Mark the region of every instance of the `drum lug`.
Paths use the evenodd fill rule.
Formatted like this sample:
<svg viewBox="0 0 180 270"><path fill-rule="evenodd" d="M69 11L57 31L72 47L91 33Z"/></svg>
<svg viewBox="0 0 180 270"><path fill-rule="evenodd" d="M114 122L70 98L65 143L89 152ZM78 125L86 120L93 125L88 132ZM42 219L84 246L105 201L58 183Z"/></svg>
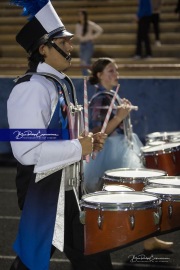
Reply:
<svg viewBox="0 0 180 270"><path fill-rule="evenodd" d="M168 214L169 218L171 218L173 213L173 206L170 204L168 207Z"/></svg>
<svg viewBox="0 0 180 270"><path fill-rule="evenodd" d="M85 225L85 221L86 211L80 211L80 217L79 215L80 221L83 225Z"/></svg>
<svg viewBox="0 0 180 270"><path fill-rule="evenodd" d="M158 165L158 159L156 154L154 156L154 160L157 168Z"/></svg>
<svg viewBox="0 0 180 270"><path fill-rule="evenodd" d="M154 214L154 221L155 225L159 225L160 223L161 216L162 212L162 210L160 207L159 210L156 214L156 212L152 213Z"/></svg>
<svg viewBox="0 0 180 270"><path fill-rule="evenodd" d="M99 229L102 229L103 217L102 216L101 207L99 207L99 214L97 222L98 224Z"/></svg>
<svg viewBox="0 0 180 270"><path fill-rule="evenodd" d="M174 151L172 157L174 164L176 164L176 157Z"/></svg>
<svg viewBox="0 0 180 270"><path fill-rule="evenodd" d="M130 215L130 222L131 230L133 230L135 226L135 218L133 214L131 217Z"/></svg>
<svg viewBox="0 0 180 270"><path fill-rule="evenodd" d="M140 154L140 159L143 165L146 167L146 160L145 156L141 155Z"/></svg>

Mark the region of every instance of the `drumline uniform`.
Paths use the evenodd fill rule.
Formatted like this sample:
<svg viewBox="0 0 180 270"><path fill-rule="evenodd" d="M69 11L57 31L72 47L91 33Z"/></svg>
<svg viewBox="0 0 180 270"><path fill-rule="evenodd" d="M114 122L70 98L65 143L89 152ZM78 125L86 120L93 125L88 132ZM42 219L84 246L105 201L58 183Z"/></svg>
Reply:
<svg viewBox="0 0 180 270"><path fill-rule="evenodd" d="M140 158L140 149L143 145L136 134L132 132L132 136L133 150L128 142L120 125L108 137L105 143L103 148L96 156L94 161L92 157L89 163L84 162L84 177L86 190L89 192L93 192L98 190L102 190L102 181L101 179L105 171L113 169L122 168L144 168L143 164ZM105 88L98 84L97 87L97 92L90 101L89 106L89 125L91 130L96 127L102 127L105 118L107 113L108 108L110 105L114 92L112 89L109 93ZM120 105L120 100L119 95L116 100L115 105ZM115 116L115 110L112 110L110 120Z"/></svg>
<svg viewBox="0 0 180 270"><path fill-rule="evenodd" d="M80 161L82 152L82 148L78 139L70 139L69 119L64 111L64 107L59 107L59 99L64 100L64 93L59 97L55 84L44 76L34 74L20 79L17 84L13 89L8 100L8 118L10 129L35 129L60 128L61 132L64 124L64 132L59 141L41 141L11 142L13 153L18 162L16 180L19 205L22 212L18 234L14 246L15 251L28 269L35 270L48 270L50 258L54 251L55 247L64 252L71 262L74 268L79 270L90 269L110 269L112 268L109 254L104 254L88 256L83 256L84 244L83 225L80 223L78 206L72 188L68 181L72 176L71 164ZM52 74L63 80L66 76L45 63L39 63L36 72L43 72Z"/></svg>

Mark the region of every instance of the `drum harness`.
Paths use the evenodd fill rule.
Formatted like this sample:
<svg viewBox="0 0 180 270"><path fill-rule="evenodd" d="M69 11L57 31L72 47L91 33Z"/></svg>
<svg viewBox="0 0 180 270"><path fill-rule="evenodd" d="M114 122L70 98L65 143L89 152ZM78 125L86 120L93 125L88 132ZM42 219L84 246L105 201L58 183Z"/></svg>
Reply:
<svg viewBox="0 0 180 270"><path fill-rule="evenodd" d="M129 145L133 150L133 143L132 139L133 127L131 121L130 112L127 117L123 120L123 128L125 137L127 140ZM94 107L92 106L91 105L93 99L103 94L105 94L111 96L113 98L114 95L114 91L110 90L112 91L105 91L96 93L91 99L89 103L89 107L92 108ZM118 105L112 109L117 109L117 106L119 106L123 105L122 104L121 98L118 96L117 95L116 100L118 104ZM97 108L108 109L108 106L102 106ZM134 107L133 105L132 107Z"/></svg>
<svg viewBox="0 0 180 270"><path fill-rule="evenodd" d="M64 80L65 79L68 83L70 85L72 96L73 101L73 105L69 97L68 90L65 83L57 76L53 74L44 72L30 72L18 77L13 81L17 82L19 79L29 75L38 75L43 76L50 80L54 85L58 92L58 85L61 85L60 86L63 91L64 97L66 101L69 111L70 115L75 118L76 122L76 129L77 131L76 138L82 134L82 122L83 118L82 113L83 108L81 104L80 106L77 101L76 93L75 88L71 80L68 76L63 73L65 76ZM73 170L72 176L73 177L69 179L69 185L72 186L75 196L80 214L80 220L82 224L84 224L84 220L85 214L80 205L80 196L81 196L86 193L84 185L83 161L82 159L78 162L75 162L72 166L72 172Z"/></svg>

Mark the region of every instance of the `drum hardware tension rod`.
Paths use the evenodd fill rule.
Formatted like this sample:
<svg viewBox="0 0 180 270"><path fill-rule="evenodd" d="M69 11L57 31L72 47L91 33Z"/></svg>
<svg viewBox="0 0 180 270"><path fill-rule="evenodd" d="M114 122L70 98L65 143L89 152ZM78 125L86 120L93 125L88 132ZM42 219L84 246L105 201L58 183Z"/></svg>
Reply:
<svg viewBox="0 0 180 270"><path fill-rule="evenodd" d="M170 204L168 207L168 214L169 218L172 218L173 210L173 206Z"/></svg>
<svg viewBox="0 0 180 270"><path fill-rule="evenodd" d="M153 212L155 213L153 213L154 215L154 221L155 225L159 225L160 224L160 220L161 216L160 213Z"/></svg>
<svg viewBox="0 0 180 270"><path fill-rule="evenodd" d="M101 205L100 203L98 207L99 211L99 214L97 222L98 224L99 229L102 229L102 220L103 222L102 211Z"/></svg>
<svg viewBox="0 0 180 270"><path fill-rule="evenodd" d="M172 158L175 165L176 163L176 157L174 153L173 153Z"/></svg>
<svg viewBox="0 0 180 270"><path fill-rule="evenodd" d="M135 218L133 213L132 215L130 215L129 219L130 217L130 224L131 230L133 230L135 226ZM133 211L134 211L134 203L131 203L130 206L130 210Z"/></svg>
<svg viewBox="0 0 180 270"><path fill-rule="evenodd" d="M134 215L131 215L130 218L130 222L131 230L133 230L135 226L135 219Z"/></svg>
<svg viewBox="0 0 180 270"><path fill-rule="evenodd" d="M146 160L144 156L142 155L141 154L140 158L144 166L146 167Z"/></svg>
<svg viewBox="0 0 180 270"><path fill-rule="evenodd" d="M157 154L154 154L154 160L157 167L158 165L158 159Z"/></svg>

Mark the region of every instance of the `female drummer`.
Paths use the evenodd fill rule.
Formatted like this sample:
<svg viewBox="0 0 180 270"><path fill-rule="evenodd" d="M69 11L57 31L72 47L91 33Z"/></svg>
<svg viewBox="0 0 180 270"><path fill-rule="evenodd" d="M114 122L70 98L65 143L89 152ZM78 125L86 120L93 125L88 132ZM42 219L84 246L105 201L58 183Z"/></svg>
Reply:
<svg viewBox="0 0 180 270"><path fill-rule="evenodd" d="M90 159L90 162L84 162L84 173L85 187L88 192L93 192L98 190L102 190L102 177L105 171L118 168L142 168L144 167L140 158L140 149L142 144L137 135L132 132L130 120L130 112L133 107L128 99L120 99L118 95L115 104L115 109L113 109L105 131L108 136L104 146L103 150ZM101 130L103 124L114 93L112 89L118 85L118 67L114 60L107 58L99 58L92 66L92 73L89 79L90 84L95 85L96 89L96 93L92 98L89 104L89 122L90 130L94 133ZM171 247L173 243L171 242L165 242L155 238L151 238L144 241L144 248L150 250L155 248L166 249ZM122 104L125 106L118 106Z"/></svg>
<svg viewBox="0 0 180 270"><path fill-rule="evenodd" d="M131 103L126 99L120 99L118 95L115 104L118 109L113 109L105 131L108 136L103 149L96 157L95 161L92 159L90 163L85 164L85 178L86 188L88 192L93 192L97 190L101 190L102 188L101 178L106 170L118 168L142 168L143 166L140 156L140 149L143 145L136 134L132 133L131 126L125 119L130 118L129 114L131 109ZM113 88L117 86L118 82L118 76L117 65L112 59L106 58L100 58L92 65L92 74L89 79L90 84L95 85L96 89L96 93L92 98L89 104L89 124L91 132L101 131L101 129L114 93ZM122 104L126 105L121 108L119 105Z"/></svg>

